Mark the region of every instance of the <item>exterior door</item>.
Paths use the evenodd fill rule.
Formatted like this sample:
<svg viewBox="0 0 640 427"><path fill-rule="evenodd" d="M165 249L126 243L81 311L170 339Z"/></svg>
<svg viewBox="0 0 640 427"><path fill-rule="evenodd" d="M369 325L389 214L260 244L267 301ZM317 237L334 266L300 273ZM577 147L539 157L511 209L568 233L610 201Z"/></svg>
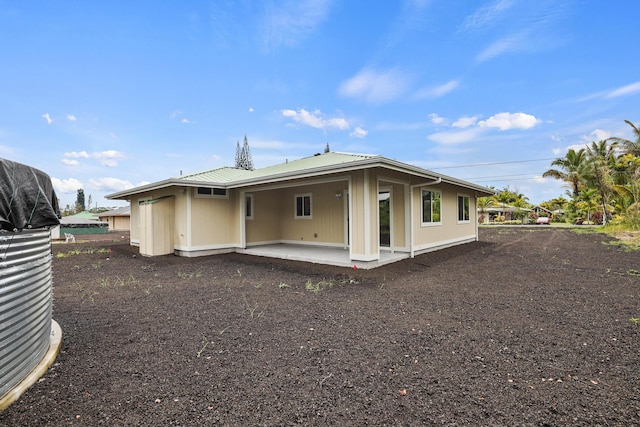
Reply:
<svg viewBox="0 0 640 427"><path fill-rule="evenodd" d="M381 190L378 195L379 209L379 243L380 247L391 247L391 194L390 190Z"/></svg>

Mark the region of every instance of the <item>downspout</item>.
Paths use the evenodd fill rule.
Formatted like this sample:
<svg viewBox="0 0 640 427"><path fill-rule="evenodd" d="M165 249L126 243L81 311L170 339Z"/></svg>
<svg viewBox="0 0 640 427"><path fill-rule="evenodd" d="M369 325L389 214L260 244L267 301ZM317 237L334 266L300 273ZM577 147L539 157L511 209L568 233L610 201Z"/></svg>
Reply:
<svg viewBox="0 0 640 427"><path fill-rule="evenodd" d="M410 258L415 258L414 241L414 203L413 192L414 188L440 184L442 182L442 178L438 177L435 181L426 183L416 184L410 186L410 228L411 232L410 235L410 243L409 241L410 249Z"/></svg>

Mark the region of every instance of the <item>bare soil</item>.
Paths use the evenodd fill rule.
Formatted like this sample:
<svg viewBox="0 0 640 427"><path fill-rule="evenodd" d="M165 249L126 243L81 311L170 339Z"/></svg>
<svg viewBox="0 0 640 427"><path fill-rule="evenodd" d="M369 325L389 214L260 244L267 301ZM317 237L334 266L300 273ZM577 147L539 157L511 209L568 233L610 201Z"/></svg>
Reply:
<svg viewBox="0 0 640 427"><path fill-rule="evenodd" d="M189 259L172 256L144 258L121 237L84 243L54 245L54 316L64 333L61 353L46 375L0 416L1 426L253 426L312 426L335 425L362 426L508 426L640 426L640 306L640 253L626 251L602 234L577 234L569 230L546 228L481 228L480 241L427 254L369 271L324 266L234 254Z"/></svg>

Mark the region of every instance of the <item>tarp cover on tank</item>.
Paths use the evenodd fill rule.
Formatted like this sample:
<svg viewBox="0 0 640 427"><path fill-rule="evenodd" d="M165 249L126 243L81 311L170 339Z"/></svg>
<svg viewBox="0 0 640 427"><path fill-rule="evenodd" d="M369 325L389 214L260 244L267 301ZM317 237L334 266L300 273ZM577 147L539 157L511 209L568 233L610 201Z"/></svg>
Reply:
<svg viewBox="0 0 640 427"><path fill-rule="evenodd" d="M0 229L10 231L32 228L40 228L59 224L59 210L58 201L49 176L40 170L15 162L0 158Z"/></svg>

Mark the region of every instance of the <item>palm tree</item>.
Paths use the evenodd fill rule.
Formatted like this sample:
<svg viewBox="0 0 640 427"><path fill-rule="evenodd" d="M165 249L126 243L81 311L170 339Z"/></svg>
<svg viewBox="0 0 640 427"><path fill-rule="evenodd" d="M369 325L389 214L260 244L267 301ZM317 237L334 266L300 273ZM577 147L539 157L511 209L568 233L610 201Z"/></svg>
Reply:
<svg viewBox="0 0 640 427"><path fill-rule="evenodd" d="M543 177L550 177L564 181L570 186L574 198L578 197L582 184L584 171L587 159L586 149L581 149L577 151L573 149L569 149L565 157L555 159L551 164L551 166L557 166L559 169L550 169L543 173Z"/></svg>
<svg viewBox="0 0 640 427"><path fill-rule="evenodd" d="M616 142L620 144L625 154L630 154L637 157L640 157L640 127L635 125L629 120L624 121L630 126L635 137L635 141L628 140L623 138L614 137L610 138L611 141Z"/></svg>
<svg viewBox="0 0 640 427"><path fill-rule="evenodd" d="M577 199L578 200L577 204L579 208L586 210L587 216L587 222L590 222L590 217L591 211L597 209L599 195L596 189L582 189Z"/></svg>
<svg viewBox="0 0 640 427"><path fill-rule="evenodd" d="M618 162L620 169L624 169L626 173L626 181L622 184L618 184L613 187L623 200L618 200L618 204L625 207L626 221L634 228L640 228L640 157L629 154L624 154L618 158Z"/></svg>
<svg viewBox="0 0 640 427"><path fill-rule="evenodd" d="M495 203L493 199L489 197L480 197L477 201L477 207L479 210L480 214L480 218L482 218L483 222L486 223L488 222L488 217L483 216L486 212L487 208L495 206Z"/></svg>
<svg viewBox="0 0 640 427"><path fill-rule="evenodd" d="M618 144L615 140L611 144L606 140L602 140L598 142L593 142L587 148L587 162L584 175L588 188L595 188L599 194L602 205L603 219L603 224L607 225L607 210L610 198L613 193L613 173L615 169L616 159L615 150Z"/></svg>

